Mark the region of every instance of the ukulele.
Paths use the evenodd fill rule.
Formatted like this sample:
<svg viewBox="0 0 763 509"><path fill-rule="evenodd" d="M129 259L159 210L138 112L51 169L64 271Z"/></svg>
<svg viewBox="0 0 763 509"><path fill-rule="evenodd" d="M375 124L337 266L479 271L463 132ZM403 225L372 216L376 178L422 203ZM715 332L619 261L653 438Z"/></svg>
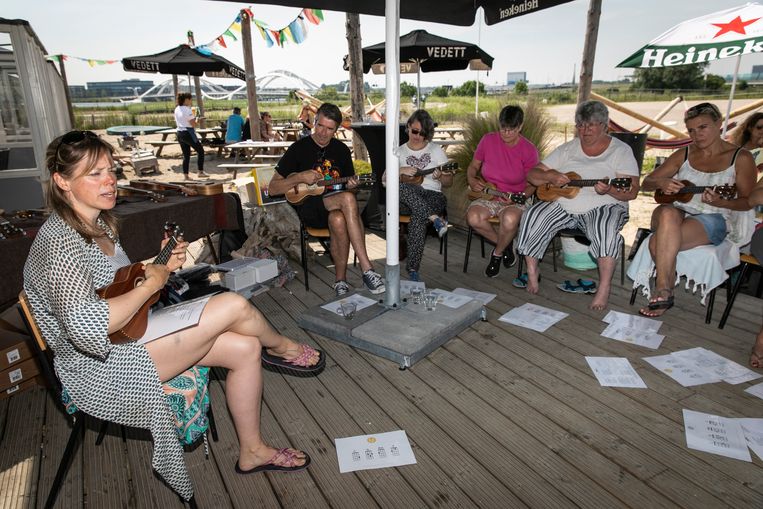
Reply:
<svg viewBox="0 0 763 509"><path fill-rule="evenodd" d="M679 190L675 193L670 194L666 194L661 190L656 190L654 196L656 202L660 204L665 204L677 201L683 203L689 202L695 194L699 194L703 193L705 189L710 189L719 194L722 199L727 200L733 199L736 194L736 184L728 184L712 186L697 186L687 180L682 180L684 187Z"/></svg>
<svg viewBox="0 0 763 509"><path fill-rule="evenodd" d="M598 179L582 179L576 172L568 172L564 174L571 180L568 183L561 187L548 184L544 184L538 187L536 192L537 196L540 200L549 202L557 200L559 197L570 199L576 197L582 187L592 187L601 182L609 184L619 190L625 190L631 187L632 183L631 178L625 177Z"/></svg>
<svg viewBox="0 0 763 509"><path fill-rule="evenodd" d="M138 262L121 268L116 272L113 283L95 291L100 297L106 299L122 295L142 284L145 279L145 271L142 263ZM110 341L114 344L121 344L134 341L142 337L145 333L147 327L149 307L159 300L160 291L156 291L139 309L126 325L121 329L109 334ZM172 255L172 251L178 243L177 238L183 236L177 224L167 223L164 228L165 233L170 237L168 241L152 263L160 265L166 265Z"/></svg>
<svg viewBox="0 0 763 509"><path fill-rule="evenodd" d="M166 201L166 197L162 194L149 190L130 186L118 185L117 188L117 197L127 197L136 196L146 198L155 202L162 202Z"/></svg>
<svg viewBox="0 0 763 509"><path fill-rule="evenodd" d="M421 185L424 179L424 176L431 174L438 170L442 172L447 172L454 173L458 168L458 163L454 162L449 162L438 166L422 170L416 170L416 174L412 175L400 174L399 178L399 182L402 183Z"/></svg>
<svg viewBox="0 0 763 509"><path fill-rule="evenodd" d="M468 193L468 198L471 200L481 199L479 198L494 200L498 198L502 198L513 203L521 205L525 203L528 197L523 192L517 193L502 192L497 190L495 184L480 179L484 186L481 191L473 191L470 189Z"/></svg>
<svg viewBox="0 0 763 509"><path fill-rule="evenodd" d="M199 181L189 182L171 182L171 184L188 188L193 190L199 195L209 196L213 195L222 194L224 191L222 182L208 181Z"/></svg>
<svg viewBox="0 0 763 509"><path fill-rule="evenodd" d="M358 178L358 185L369 185L375 183L375 176L372 174L364 174L362 175L356 175L332 179L321 180L311 185L301 183L287 190L285 194L286 200L290 203L295 204L299 204L309 196L317 196L323 194L326 187L332 186L345 183L354 178Z"/></svg>
<svg viewBox="0 0 763 509"><path fill-rule="evenodd" d="M15 238L22 237L26 236L26 232L22 229L16 226L6 219L0 216L0 239L10 239Z"/></svg>
<svg viewBox="0 0 763 509"><path fill-rule="evenodd" d="M186 196L194 196L199 193L194 189L183 185L160 182L143 179L130 181L130 186L135 188L144 189L152 191L171 192L178 192Z"/></svg>

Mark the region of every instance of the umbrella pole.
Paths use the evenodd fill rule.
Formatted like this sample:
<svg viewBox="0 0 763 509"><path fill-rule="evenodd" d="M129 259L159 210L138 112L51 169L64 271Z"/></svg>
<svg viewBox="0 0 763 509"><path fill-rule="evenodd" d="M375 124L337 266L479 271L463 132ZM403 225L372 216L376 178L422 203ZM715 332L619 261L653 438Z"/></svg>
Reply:
<svg viewBox="0 0 763 509"><path fill-rule="evenodd" d="M416 105L417 109L421 109L421 102L420 81L420 73L421 75L420 66L420 60L417 64L417 92Z"/></svg>
<svg viewBox="0 0 763 509"><path fill-rule="evenodd" d="M741 60L741 53L737 55L737 57L732 82L731 88L726 111L722 133L722 136L725 136L728 126L732 104L740 66Z"/></svg>
<svg viewBox="0 0 763 509"><path fill-rule="evenodd" d="M399 0L385 0L385 22L386 26L385 59L387 72L385 73L386 89L386 115L385 134L386 168L386 269L386 289L383 303L389 308L399 308L400 304L399 234L399 161L395 152L399 139L399 116L400 106L399 71L400 67L399 54Z"/></svg>

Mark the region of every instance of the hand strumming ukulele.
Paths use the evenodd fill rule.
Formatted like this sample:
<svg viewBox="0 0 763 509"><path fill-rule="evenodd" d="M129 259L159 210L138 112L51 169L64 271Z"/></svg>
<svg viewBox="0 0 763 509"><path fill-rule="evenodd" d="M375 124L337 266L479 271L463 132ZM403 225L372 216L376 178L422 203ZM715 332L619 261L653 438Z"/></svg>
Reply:
<svg viewBox="0 0 763 509"><path fill-rule="evenodd" d="M601 182L605 183L619 190L628 190L632 185L631 177L625 177L598 179L581 179L580 175L574 172L568 172L564 174L571 180L563 186L554 186L550 184L544 184L538 187L536 193L538 199L549 202L557 200L559 198L565 198L570 199L576 197L582 187L592 187Z"/></svg>
<svg viewBox="0 0 763 509"><path fill-rule="evenodd" d="M422 184L425 176L433 173L438 170L444 173L454 173L458 168L458 163L454 162L449 162L442 165L422 170L416 170L416 174L412 175L400 174L399 181L401 183L420 185Z"/></svg>
<svg viewBox="0 0 763 509"><path fill-rule="evenodd" d="M719 194L722 199L727 200L733 199L737 192L735 184L728 184L712 186L697 186L687 180L682 180L684 187L679 190L675 193L670 194L666 194L661 190L656 190L654 196L656 202L660 204L665 204L677 201L683 203L689 202L695 194L702 194L706 189L710 189Z"/></svg>
<svg viewBox="0 0 763 509"><path fill-rule="evenodd" d="M113 283L95 291L101 298L106 299L125 294L142 283L145 279L145 271L142 263L138 262L121 268L116 272ZM147 327L149 307L159 300L160 292L156 291L139 309L126 325L121 329L109 334L110 341L114 344L121 344L137 340L143 336ZM172 251L178 243L178 237L183 236L178 226L167 222L165 226L165 232L170 236L168 241L152 263L159 265L166 265L172 255Z"/></svg>
<svg viewBox="0 0 763 509"><path fill-rule="evenodd" d="M300 203L309 196L317 196L323 194L327 187L345 183L354 178L358 178L358 186L365 185L369 185L375 183L375 176L372 174L365 174L324 180L320 180L314 184L310 185L301 183L287 190L285 194L286 199L289 203L296 204Z"/></svg>
<svg viewBox="0 0 763 509"><path fill-rule="evenodd" d="M479 180L483 185L483 189L480 191L473 191L469 188L468 195L469 200L484 199L494 200L500 198L502 198L513 203L520 205L525 204L527 197L524 192L516 193L502 192L497 190L495 184L487 182L480 178Z"/></svg>

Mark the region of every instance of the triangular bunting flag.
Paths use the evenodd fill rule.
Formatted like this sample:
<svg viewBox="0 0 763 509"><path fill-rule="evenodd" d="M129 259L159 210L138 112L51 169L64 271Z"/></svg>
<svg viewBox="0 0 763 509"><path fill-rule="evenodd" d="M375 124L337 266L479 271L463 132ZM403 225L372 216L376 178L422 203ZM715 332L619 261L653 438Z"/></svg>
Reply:
<svg viewBox="0 0 763 509"><path fill-rule="evenodd" d="M227 46L225 43L224 38L221 34L216 40L220 46L224 47L222 48L227 48Z"/></svg>

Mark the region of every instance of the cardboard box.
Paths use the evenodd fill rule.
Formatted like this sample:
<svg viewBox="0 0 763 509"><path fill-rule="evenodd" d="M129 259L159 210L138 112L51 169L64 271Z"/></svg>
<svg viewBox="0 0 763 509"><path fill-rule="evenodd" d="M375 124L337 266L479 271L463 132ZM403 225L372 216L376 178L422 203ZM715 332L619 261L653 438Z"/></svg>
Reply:
<svg viewBox="0 0 763 509"><path fill-rule="evenodd" d="M39 374L39 368L35 359L29 358L16 365L13 366L0 372L0 390L4 391L10 388L34 377Z"/></svg>
<svg viewBox="0 0 763 509"><path fill-rule="evenodd" d="M26 326L19 312L18 303L0 313L0 329L13 331L14 332L26 334L28 333Z"/></svg>
<svg viewBox="0 0 763 509"><path fill-rule="evenodd" d="M12 386L0 391L0 401L1 401L15 395L28 390L39 386L43 386L38 376L35 376L16 385Z"/></svg>
<svg viewBox="0 0 763 509"><path fill-rule="evenodd" d="M18 364L23 361L33 357L31 342L33 340L29 336L6 330L0 330L0 370L4 370Z"/></svg>

